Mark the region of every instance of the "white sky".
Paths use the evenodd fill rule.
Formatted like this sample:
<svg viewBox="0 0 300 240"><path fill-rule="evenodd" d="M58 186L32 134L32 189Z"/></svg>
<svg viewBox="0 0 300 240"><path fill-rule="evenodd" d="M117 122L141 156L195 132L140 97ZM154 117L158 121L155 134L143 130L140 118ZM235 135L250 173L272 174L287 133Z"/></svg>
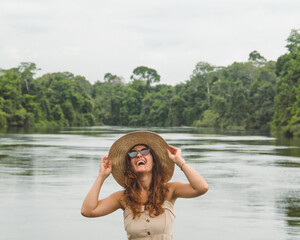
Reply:
<svg viewBox="0 0 300 240"><path fill-rule="evenodd" d="M134 68L142 65L156 69L161 76L161 83L174 84L188 80L197 62L205 61L218 66L227 66L236 61L240 62L248 60L249 53L256 50L268 60L275 60L281 55L287 52L285 46L291 29L300 29L300 0L294 0L146 0L11 0L0 0L0 67L5 69L16 67L22 62L34 62L41 70L37 76L46 73L65 71L84 76L92 83L98 80L103 80L104 74L108 72L123 77L128 82Z"/></svg>

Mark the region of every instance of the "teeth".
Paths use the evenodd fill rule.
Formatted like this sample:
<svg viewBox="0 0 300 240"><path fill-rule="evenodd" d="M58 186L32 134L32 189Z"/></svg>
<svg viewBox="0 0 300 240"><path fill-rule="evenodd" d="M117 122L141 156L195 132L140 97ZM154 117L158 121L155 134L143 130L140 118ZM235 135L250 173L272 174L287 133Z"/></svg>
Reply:
<svg viewBox="0 0 300 240"><path fill-rule="evenodd" d="M142 164L145 164L145 162L141 160L137 162L137 164L138 166Z"/></svg>

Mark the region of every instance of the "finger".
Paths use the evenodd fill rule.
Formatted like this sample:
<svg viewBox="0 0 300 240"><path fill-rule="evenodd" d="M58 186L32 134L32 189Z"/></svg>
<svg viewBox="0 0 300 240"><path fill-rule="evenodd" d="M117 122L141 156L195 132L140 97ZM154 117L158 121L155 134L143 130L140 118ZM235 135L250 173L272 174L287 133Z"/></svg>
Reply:
<svg viewBox="0 0 300 240"><path fill-rule="evenodd" d="M172 149L176 149L174 146L170 145L168 146Z"/></svg>
<svg viewBox="0 0 300 240"><path fill-rule="evenodd" d="M176 155L179 154L180 156L181 152L181 149L180 148L176 148Z"/></svg>
<svg viewBox="0 0 300 240"><path fill-rule="evenodd" d="M177 151L177 148L173 147L171 149L171 153L175 155Z"/></svg>
<svg viewBox="0 0 300 240"><path fill-rule="evenodd" d="M103 156L103 158L101 160L102 163L105 163L107 161L108 157L107 156Z"/></svg>
<svg viewBox="0 0 300 240"><path fill-rule="evenodd" d="M167 150L169 158L172 158L173 156L172 152L168 149Z"/></svg>
<svg viewBox="0 0 300 240"><path fill-rule="evenodd" d="M111 169L112 169L112 161L108 161L108 168Z"/></svg>
<svg viewBox="0 0 300 240"><path fill-rule="evenodd" d="M100 163L100 168L105 169L106 169L106 162L107 156L103 156Z"/></svg>
<svg viewBox="0 0 300 240"><path fill-rule="evenodd" d="M169 157L171 153L171 152L168 148L167 150Z"/></svg>
<svg viewBox="0 0 300 240"><path fill-rule="evenodd" d="M172 153L175 154L176 154L176 153L179 149L173 146L169 145Z"/></svg>
<svg viewBox="0 0 300 240"><path fill-rule="evenodd" d="M110 161L108 161L108 157L106 157L105 162L105 167L106 169L109 168Z"/></svg>

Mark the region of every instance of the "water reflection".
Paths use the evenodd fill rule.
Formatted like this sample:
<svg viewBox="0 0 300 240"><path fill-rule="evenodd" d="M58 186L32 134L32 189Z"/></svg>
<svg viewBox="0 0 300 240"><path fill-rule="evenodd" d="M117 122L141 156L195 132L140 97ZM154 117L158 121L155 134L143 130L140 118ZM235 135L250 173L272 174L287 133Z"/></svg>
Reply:
<svg viewBox="0 0 300 240"><path fill-rule="evenodd" d="M276 141L276 145L279 146L290 146L287 148L279 148L277 152L276 151L276 155L289 156L299 157L300 155L300 138L286 139L288 138L278 138Z"/></svg>
<svg viewBox="0 0 300 240"><path fill-rule="evenodd" d="M300 190L297 190L293 191L289 191L287 192L278 199L276 204L279 212L286 215L285 220L288 226L287 230L290 235L296 237L294 236L299 236L300 232Z"/></svg>
<svg viewBox="0 0 300 240"><path fill-rule="evenodd" d="M300 222L300 142L296 140L278 139L256 133L236 131L224 132L212 129L179 128L150 128L146 129L161 134L170 144L182 148L184 159L206 178L210 186L210 191L204 197L190 200L178 200L176 207L177 218L175 222L174 239L198 239L200 235L205 239L295 239L300 236L299 228ZM101 126L99 127L52 128L11 131L0 133L0 192L2 193L0 201L0 210L2 217L0 223L4 228L2 235L12 239L42 239L59 239L63 236L68 239L83 239L88 235L92 238L98 238L101 231L103 239L124 239L121 211L102 220L85 220L78 214L83 198L93 182L98 170L100 157L108 153L109 148L114 141L125 133L136 130L146 130L142 128L133 128L113 126ZM120 189L111 176L105 184L102 194L106 195ZM183 173L176 168L173 180L186 181ZM15 232L16 225L23 226ZM51 226L51 234L45 227Z"/></svg>

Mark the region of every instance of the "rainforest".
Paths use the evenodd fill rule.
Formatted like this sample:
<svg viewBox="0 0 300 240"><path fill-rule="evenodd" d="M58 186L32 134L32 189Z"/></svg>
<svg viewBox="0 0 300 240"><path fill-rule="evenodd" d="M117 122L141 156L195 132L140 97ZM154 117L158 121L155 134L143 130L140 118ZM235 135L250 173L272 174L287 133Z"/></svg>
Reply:
<svg viewBox="0 0 300 240"><path fill-rule="evenodd" d="M253 129L282 134L288 137L300 137L300 35L298 31L293 29L287 39L287 52L275 61L268 61L257 51L251 51L247 62L235 62L226 67L216 66L204 61L198 62L188 80L174 86L160 83L160 75L156 70L146 66L139 66L134 69L129 80L126 84L123 78L112 73L106 73L103 79L92 84L83 76L76 76L69 72L48 73L38 77L34 77L39 69L34 62L23 62L15 68L0 70L0 128L50 126L82 126L105 125L136 126L189 126L230 129Z"/></svg>

